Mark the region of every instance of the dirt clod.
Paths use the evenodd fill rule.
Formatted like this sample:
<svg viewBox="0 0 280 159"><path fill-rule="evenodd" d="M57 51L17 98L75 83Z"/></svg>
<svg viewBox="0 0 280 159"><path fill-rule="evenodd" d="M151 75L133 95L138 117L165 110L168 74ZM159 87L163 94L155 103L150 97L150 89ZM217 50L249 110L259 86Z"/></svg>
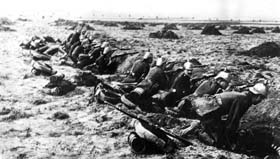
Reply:
<svg viewBox="0 0 280 159"><path fill-rule="evenodd" d="M61 120L68 119L70 117L67 113L61 112L56 112L55 114L54 112L53 118Z"/></svg>

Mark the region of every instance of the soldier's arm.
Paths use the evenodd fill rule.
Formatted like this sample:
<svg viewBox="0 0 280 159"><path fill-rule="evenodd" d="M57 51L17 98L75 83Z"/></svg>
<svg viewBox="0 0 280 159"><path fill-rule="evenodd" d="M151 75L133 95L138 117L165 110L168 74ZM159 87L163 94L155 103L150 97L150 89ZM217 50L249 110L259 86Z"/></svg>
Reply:
<svg viewBox="0 0 280 159"><path fill-rule="evenodd" d="M241 97L243 98L239 98L235 99L230 107L230 109L228 115L226 129L228 132L232 132L236 131L239 125L239 122L241 118L245 113L248 109L249 108L248 101L245 97Z"/></svg>

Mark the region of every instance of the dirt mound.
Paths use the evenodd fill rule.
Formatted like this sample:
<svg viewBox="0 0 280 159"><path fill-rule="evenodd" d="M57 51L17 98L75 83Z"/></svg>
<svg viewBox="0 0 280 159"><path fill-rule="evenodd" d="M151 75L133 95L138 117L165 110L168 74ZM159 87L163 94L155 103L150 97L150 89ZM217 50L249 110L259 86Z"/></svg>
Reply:
<svg viewBox="0 0 280 159"><path fill-rule="evenodd" d="M264 28L254 27L251 31L251 33L260 33L264 34L265 32Z"/></svg>
<svg viewBox="0 0 280 159"><path fill-rule="evenodd" d="M122 28L125 30L142 30L143 28L141 26L133 25L127 25Z"/></svg>
<svg viewBox="0 0 280 159"><path fill-rule="evenodd" d="M280 56L280 43L278 42L266 42L264 43L263 43L258 46L254 47L247 51L240 52L240 54L250 56L267 57L273 57Z"/></svg>
<svg viewBox="0 0 280 159"><path fill-rule="evenodd" d="M163 30L179 30L177 27L177 25L173 23L169 24L165 24L163 28Z"/></svg>
<svg viewBox="0 0 280 159"><path fill-rule="evenodd" d="M24 22L31 22L32 20L31 19L23 18L19 18L16 20Z"/></svg>
<svg viewBox="0 0 280 159"><path fill-rule="evenodd" d="M264 27L265 30L271 30L275 27Z"/></svg>
<svg viewBox="0 0 280 159"><path fill-rule="evenodd" d="M199 24L188 24L187 27L188 30L202 30L203 29L203 25Z"/></svg>
<svg viewBox="0 0 280 159"><path fill-rule="evenodd" d="M53 114L53 118L56 119L62 120L70 118L68 117L70 116L66 113L62 112L57 112Z"/></svg>
<svg viewBox="0 0 280 159"><path fill-rule="evenodd" d="M15 23L13 22L9 19L5 17L1 17L3 18L0 18L0 25L12 25Z"/></svg>
<svg viewBox="0 0 280 159"><path fill-rule="evenodd" d="M152 27L153 27L161 24L157 23L154 23L152 22L147 24Z"/></svg>
<svg viewBox="0 0 280 159"><path fill-rule="evenodd" d="M209 25L205 26L206 27L202 30L201 34L208 35L222 35L219 31L219 30L215 28L215 25Z"/></svg>
<svg viewBox="0 0 280 159"><path fill-rule="evenodd" d="M0 31L9 32L11 32L16 31L16 30L6 26L1 26L0 24Z"/></svg>
<svg viewBox="0 0 280 159"><path fill-rule="evenodd" d="M103 26L110 27L118 27L118 24L115 22L108 22L103 24L105 25Z"/></svg>
<svg viewBox="0 0 280 159"><path fill-rule="evenodd" d="M141 30L146 26L142 23L137 23L129 22L120 23L125 26L121 29L128 30Z"/></svg>
<svg viewBox="0 0 280 159"><path fill-rule="evenodd" d="M244 147L248 150L253 147L255 151L251 152L252 153L256 155L268 155L264 153L267 152L271 151L271 144L276 144L274 145L280 146L280 131L279 118L280 114L279 101L275 100L279 95L279 93L271 90L270 95L270 99L268 99L264 101L257 105L250 107L250 108L244 116L241 123L240 129L251 132L247 134L244 139L240 140L246 147Z"/></svg>
<svg viewBox="0 0 280 159"><path fill-rule="evenodd" d="M241 28L239 26L233 25L229 27L231 28L229 29L234 30L239 30Z"/></svg>
<svg viewBox="0 0 280 159"><path fill-rule="evenodd" d="M60 19L55 20L54 23L55 26L75 26L79 23L77 22L72 20L68 20L59 18Z"/></svg>
<svg viewBox="0 0 280 159"><path fill-rule="evenodd" d="M72 30L88 30L92 31L95 30L93 27L88 24L84 23L80 24L76 24L71 26L65 29Z"/></svg>
<svg viewBox="0 0 280 159"><path fill-rule="evenodd" d="M170 30L161 30L163 31L159 31L152 33L149 34L149 38L156 38L163 39L161 38L168 39L179 39L179 36L177 34Z"/></svg>
<svg viewBox="0 0 280 159"><path fill-rule="evenodd" d="M1 19L0 17L0 31L8 32L9 31L16 31L16 30L9 27L8 26L8 25L12 25L15 23L13 22L7 18L6 17L2 17Z"/></svg>
<svg viewBox="0 0 280 159"><path fill-rule="evenodd" d="M233 34L252 34L252 32L251 32L249 27L242 27L240 28L236 31L233 32Z"/></svg>
<svg viewBox="0 0 280 159"><path fill-rule="evenodd" d="M271 32L274 33L280 33L280 29L277 25L277 27L273 28Z"/></svg>

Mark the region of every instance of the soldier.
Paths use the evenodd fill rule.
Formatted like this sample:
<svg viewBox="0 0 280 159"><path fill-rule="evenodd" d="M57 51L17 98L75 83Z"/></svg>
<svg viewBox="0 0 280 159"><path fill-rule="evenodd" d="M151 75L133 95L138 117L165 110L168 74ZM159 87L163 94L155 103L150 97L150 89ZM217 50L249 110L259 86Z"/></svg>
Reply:
<svg viewBox="0 0 280 159"><path fill-rule="evenodd" d="M109 46L109 42L107 45L107 42L105 46L103 45L102 44L101 48L105 48L104 49L101 55L96 59L95 63L100 74L102 74L106 72L106 69L110 61L111 56L113 52L111 48L111 46Z"/></svg>
<svg viewBox="0 0 280 159"><path fill-rule="evenodd" d="M70 53L72 52L74 48L80 41L81 30L77 30L73 33L72 33L69 35L64 43L65 43L66 50L69 54ZM74 44L75 46L73 46Z"/></svg>
<svg viewBox="0 0 280 159"><path fill-rule="evenodd" d="M189 62L185 62L187 63L184 63L184 70L178 74L171 86L171 87L168 92L159 93L153 96L153 99L162 107L172 107L183 97L191 93L191 77L193 69L193 64Z"/></svg>
<svg viewBox="0 0 280 159"><path fill-rule="evenodd" d="M224 90L228 87L230 80L230 74L226 72L222 71L216 77L212 78L209 79L201 83L198 87L193 94L196 96L201 96L206 94L211 95L215 95L213 94L220 93L218 92Z"/></svg>
<svg viewBox="0 0 280 159"><path fill-rule="evenodd" d="M248 91L240 92L224 92L216 95L212 98L212 102L208 103L198 102L198 100L192 102L193 105L197 112L201 117L201 122L204 128L205 132L211 136L213 140L213 144L219 147L227 146L231 146L234 142L236 138L236 131L238 128L240 119L252 105L255 105L259 103L267 97L268 91L267 86L262 83L258 83L251 87L250 87Z"/></svg>
<svg viewBox="0 0 280 159"><path fill-rule="evenodd" d="M102 54L102 51L104 51L104 48L100 47L105 45L101 43L102 42L96 39L92 41L93 46L92 47L88 54L89 54L90 57L93 62L95 62L98 57Z"/></svg>
<svg viewBox="0 0 280 159"><path fill-rule="evenodd" d="M151 68L148 74L144 80L140 82L134 90L129 93L124 95L121 97L121 101L128 106L134 108L137 106L135 105L140 105L141 101L145 100L155 94L160 90L162 90L166 89L167 83L167 78L164 72L162 67L164 62L163 59L164 58L158 58L155 67Z"/></svg>
<svg viewBox="0 0 280 159"><path fill-rule="evenodd" d="M187 63L184 63L184 71L177 76L174 81L171 87L172 92L175 92L177 97L175 98L179 99L189 94L190 94L191 82L191 77L193 69L193 64L189 62L185 62Z"/></svg>
<svg viewBox="0 0 280 159"><path fill-rule="evenodd" d="M150 69L150 65L153 61L153 56L150 52L146 52L142 59L137 60L133 65L133 66L127 78L126 78L121 82L128 83L139 82L143 80L146 76L148 73Z"/></svg>

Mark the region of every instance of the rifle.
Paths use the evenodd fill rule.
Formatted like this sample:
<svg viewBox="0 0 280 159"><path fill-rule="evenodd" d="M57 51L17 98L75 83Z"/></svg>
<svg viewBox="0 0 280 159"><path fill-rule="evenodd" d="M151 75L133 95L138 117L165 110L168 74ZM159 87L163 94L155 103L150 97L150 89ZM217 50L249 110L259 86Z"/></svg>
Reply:
<svg viewBox="0 0 280 159"><path fill-rule="evenodd" d="M204 79L208 79L212 77L215 77L217 75L213 73L209 74L204 74L203 76L199 77L191 78L191 83L195 83Z"/></svg>
<svg viewBox="0 0 280 159"><path fill-rule="evenodd" d="M142 124L145 124L150 126L151 127L155 128L155 130L156 130L163 133L180 141L186 146L194 145L191 142L186 139L182 137L171 133L165 130L161 127L157 125L153 124L150 122L136 116L136 115L128 113L128 112L106 101L103 101L106 103L117 110L128 116L137 120Z"/></svg>

